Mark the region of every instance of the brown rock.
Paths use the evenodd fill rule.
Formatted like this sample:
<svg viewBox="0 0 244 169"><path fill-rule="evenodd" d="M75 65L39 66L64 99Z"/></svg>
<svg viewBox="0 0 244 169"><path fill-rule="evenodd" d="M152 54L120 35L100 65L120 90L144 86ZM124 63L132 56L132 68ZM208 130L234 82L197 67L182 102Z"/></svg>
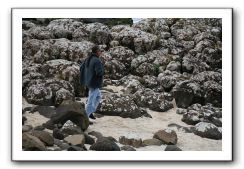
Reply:
<svg viewBox="0 0 244 169"><path fill-rule="evenodd" d="M142 140L141 139L137 139L131 138L130 139L125 137L126 136L121 136L119 139L119 143L126 145L130 145L137 148L142 146Z"/></svg>
<svg viewBox="0 0 244 169"><path fill-rule="evenodd" d="M27 133L23 133L22 136L22 148L27 151L45 151L46 149L46 148L43 142L38 138Z"/></svg>
<svg viewBox="0 0 244 169"><path fill-rule="evenodd" d="M160 130L154 134L153 138L160 139L158 140L164 141L162 142L169 145L172 144L176 144L177 142L177 136L175 131L170 129L166 129L164 130Z"/></svg>

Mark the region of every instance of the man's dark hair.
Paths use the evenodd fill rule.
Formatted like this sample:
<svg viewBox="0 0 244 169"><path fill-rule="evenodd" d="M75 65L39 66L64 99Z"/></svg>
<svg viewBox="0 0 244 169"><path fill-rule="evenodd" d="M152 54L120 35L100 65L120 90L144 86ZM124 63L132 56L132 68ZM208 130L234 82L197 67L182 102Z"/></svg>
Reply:
<svg viewBox="0 0 244 169"><path fill-rule="evenodd" d="M96 52L100 51L100 49L98 45L94 45L96 46L92 47L92 53L96 53Z"/></svg>

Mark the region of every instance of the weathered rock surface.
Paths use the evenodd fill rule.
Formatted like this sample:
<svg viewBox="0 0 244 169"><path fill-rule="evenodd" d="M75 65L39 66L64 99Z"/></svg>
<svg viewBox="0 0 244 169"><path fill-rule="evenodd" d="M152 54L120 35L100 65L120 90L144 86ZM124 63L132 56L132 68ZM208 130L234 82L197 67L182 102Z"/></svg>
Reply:
<svg viewBox="0 0 244 169"><path fill-rule="evenodd" d="M46 148L43 142L38 139L37 137L33 136L32 135L27 133L23 133L22 136L22 148L27 151L45 151L46 149Z"/></svg>
<svg viewBox="0 0 244 169"><path fill-rule="evenodd" d="M173 144L174 146L177 142L177 135L175 131L170 129L166 129L164 130L160 130L155 133L153 137L153 138L161 140L162 142L169 145Z"/></svg>
<svg viewBox="0 0 244 169"><path fill-rule="evenodd" d="M76 102L69 100L62 102L62 104L57 108L56 113L47 123L43 124L46 128L53 129L54 129L55 125L56 124L62 126L69 120L71 121L82 129L83 131L87 129L89 125L89 121L84 109L84 105L82 103Z"/></svg>
<svg viewBox="0 0 244 169"><path fill-rule="evenodd" d="M214 139L219 140L217 139L222 139L222 128L220 127L218 127L210 123L203 122L199 122L201 123L196 124L195 132L194 132L195 134L200 136L202 137L211 138L209 139Z"/></svg>

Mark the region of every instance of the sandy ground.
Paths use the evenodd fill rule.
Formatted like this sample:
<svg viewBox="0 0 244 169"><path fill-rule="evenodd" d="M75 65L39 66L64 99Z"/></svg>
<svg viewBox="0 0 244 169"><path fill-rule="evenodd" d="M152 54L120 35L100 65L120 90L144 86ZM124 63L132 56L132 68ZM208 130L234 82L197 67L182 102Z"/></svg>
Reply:
<svg viewBox="0 0 244 169"><path fill-rule="evenodd" d="M105 136L111 136L118 140L120 136L124 136L128 138L134 138L149 139L153 138L153 134L159 130L168 128L168 124L175 123L179 125L188 127L190 126L181 121L182 115L176 114L176 109L174 105L174 108L166 112L158 112L147 109L148 113L153 117L151 118L143 117L134 119L117 117L118 116L105 116L92 120L93 124L88 127L87 132L96 131L101 133ZM184 151L222 151L222 140L215 140L211 139L203 138L192 133L187 133L174 127L169 127L177 132L178 139L177 146ZM48 120L37 112L31 113L26 112L25 115L28 119L26 123L31 125L34 127L40 125ZM148 151L160 151L164 150L166 146L162 145L163 146L148 146L144 147L136 148L137 150ZM116 92L120 92L123 87L114 87L107 86L111 89ZM23 98L23 107L32 106L26 102ZM81 98L81 102L85 102L86 98Z"/></svg>

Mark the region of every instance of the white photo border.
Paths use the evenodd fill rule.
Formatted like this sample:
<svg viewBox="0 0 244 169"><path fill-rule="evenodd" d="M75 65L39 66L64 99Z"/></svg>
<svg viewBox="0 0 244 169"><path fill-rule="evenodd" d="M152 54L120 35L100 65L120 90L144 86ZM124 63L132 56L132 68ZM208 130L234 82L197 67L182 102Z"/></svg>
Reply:
<svg viewBox="0 0 244 169"><path fill-rule="evenodd" d="M232 116L233 111L232 106L232 20L233 8L212 8L208 9L198 8L178 8L174 9L164 8L70 8L66 9L60 8L12 8L12 44L11 48L12 58L12 110L12 140L12 150L11 157L12 161L232 161L233 155L233 133L232 129L233 127ZM222 151L127 151L111 152L105 151L101 152L97 151L22 151L22 99L22 18L222 18L222 109L223 115L222 120L223 124L222 129Z"/></svg>

